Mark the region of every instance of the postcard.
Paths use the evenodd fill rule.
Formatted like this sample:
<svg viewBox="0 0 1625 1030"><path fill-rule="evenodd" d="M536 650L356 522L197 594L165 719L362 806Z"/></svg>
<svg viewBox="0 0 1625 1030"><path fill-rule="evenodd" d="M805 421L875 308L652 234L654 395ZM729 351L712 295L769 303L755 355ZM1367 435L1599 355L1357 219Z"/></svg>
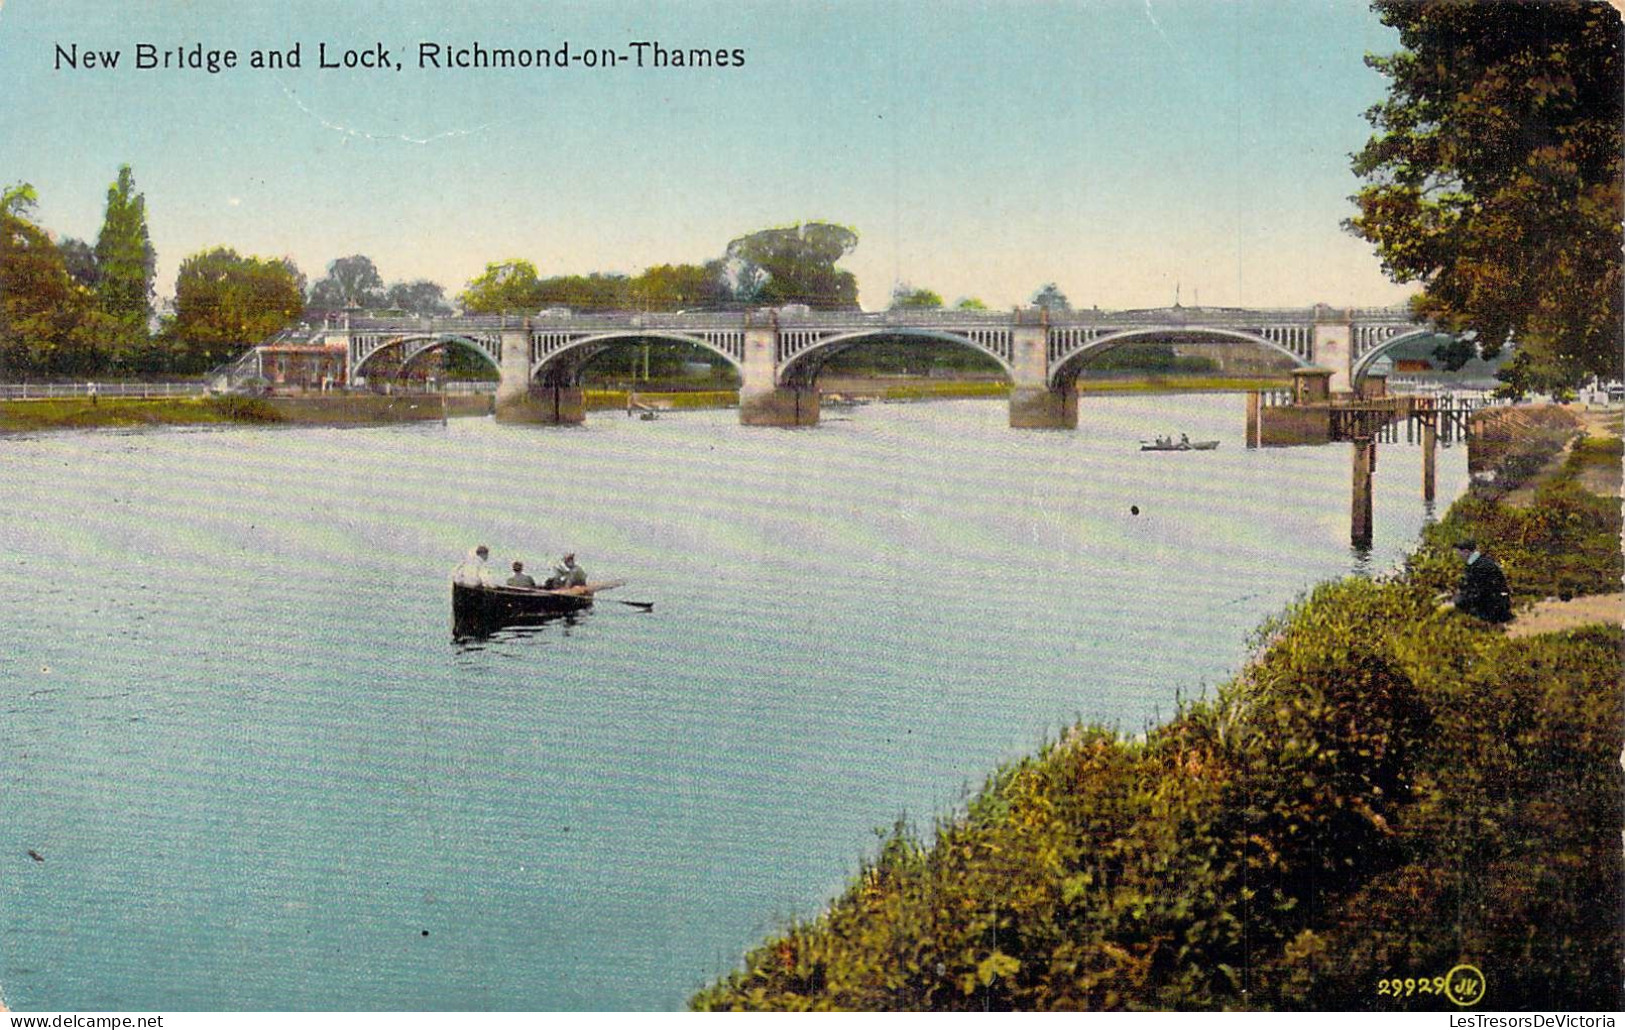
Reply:
<svg viewBox="0 0 1625 1030"><path fill-rule="evenodd" d="M0 7L0 710L0 1004L17 1013L834 1010L1358 1010L1384 1013L1607 1010L1619 1002L1620 15L1607 5L1075 0L1068 2L382 2L362 5L10 0Z"/></svg>

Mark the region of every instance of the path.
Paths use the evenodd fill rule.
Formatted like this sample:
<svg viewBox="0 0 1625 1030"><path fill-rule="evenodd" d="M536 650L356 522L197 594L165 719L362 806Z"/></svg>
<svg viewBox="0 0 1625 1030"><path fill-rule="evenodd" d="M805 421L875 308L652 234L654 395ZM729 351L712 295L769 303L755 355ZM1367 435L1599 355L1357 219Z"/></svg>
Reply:
<svg viewBox="0 0 1625 1030"><path fill-rule="evenodd" d="M1566 601L1555 598L1545 599L1518 613L1506 630L1508 637L1520 637L1567 630L1598 623L1625 625L1625 591L1606 594L1579 596ZM1589 464L1579 472L1578 481L1583 488L1601 496L1621 497L1621 467ZM1621 433L1621 413L1617 410L1574 410L1584 424L1585 434L1594 437L1619 437ZM1562 469L1572 449L1572 443L1556 456L1525 486L1508 494L1503 502L1511 504L1526 504L1531 501L1538 486Z"/></svg>

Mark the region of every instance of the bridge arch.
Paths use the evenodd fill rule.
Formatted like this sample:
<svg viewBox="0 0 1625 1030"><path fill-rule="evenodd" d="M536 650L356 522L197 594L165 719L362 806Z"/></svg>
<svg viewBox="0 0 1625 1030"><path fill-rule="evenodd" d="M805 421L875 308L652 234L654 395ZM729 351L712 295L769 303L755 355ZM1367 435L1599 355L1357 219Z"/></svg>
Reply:
<svg viewBox="0 0 1625 1030"><path fill-rule="evenodd" d="M950 329L875 326L831 334L799 349L781 361L777 376L781 384L812 384L826 363L840 353L865 343L888 337L909 337L929 339L961 346L978 352L994 360L1008 377L1013 375L1010 334L1006 328L975 331L981 339Z"/></svg>
<svg viewBox="0 0 1625 1030"><path fill-rule="evenodd" d="M553 335L541 330L533 334L531 345L530 377L556 381L563 385L577 385L582 370L593 357L618 345L654 339L687 344L721 357L740 375L743 371L743 331L712 333L717 339L671 330L634 328L573 334L564 340L549 339Z"/></svg>
<svg viewBox="0 0 1625 1030"><path fill-rule="evenodd" d="M393 336L369 348L354 363L349 373L353 377L365 375L367 367L374 358L383 353L399 350L402 368L420 355L436 348L451 345L459 345L476 353L495 370L500 371L499 356L490 342L474 336L456 333L419 333Z"/></svg>
<svg viewBox="0 0 1625 1030"><path fill-rule="evenodd" d="M1353 363L1350 373L1351 382L1359 383L1369 371L1372 365L1390 351L1424 337L1442 335L1434 329L1427 327L1418 327L1395 335L1366 349Z"/></svg>
<svg viewBox="0 0 1625 1030"><path fill-rule="evenodd" d="M1088 359L1127 345L1176 336L1196 336L1217 337L1250 344L1275 352L1289 359L1299 368L1310 367L1312 362L1287 347L1259 335L1243 331L1215 327L1168 325L1169 326L1134 328L1099 336L1052 356L1048 379L1051 388L1063 386L1075 379Z"/></svg>

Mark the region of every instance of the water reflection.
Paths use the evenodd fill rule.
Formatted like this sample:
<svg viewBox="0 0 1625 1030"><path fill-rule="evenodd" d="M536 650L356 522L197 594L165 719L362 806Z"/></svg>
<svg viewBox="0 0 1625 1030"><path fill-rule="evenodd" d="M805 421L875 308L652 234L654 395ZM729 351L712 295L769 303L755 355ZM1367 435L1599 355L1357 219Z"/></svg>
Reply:
<svg viewBox="0 0 1625 1030"><path fill-rule="evenodd" d="M458 624L454 619L452 642L457 652L477 652L505 642L529 640L557 635L562 638L570 638L573 629L592 614L589 609L581 612L507 616L503 622L469 620Z"/></svg>

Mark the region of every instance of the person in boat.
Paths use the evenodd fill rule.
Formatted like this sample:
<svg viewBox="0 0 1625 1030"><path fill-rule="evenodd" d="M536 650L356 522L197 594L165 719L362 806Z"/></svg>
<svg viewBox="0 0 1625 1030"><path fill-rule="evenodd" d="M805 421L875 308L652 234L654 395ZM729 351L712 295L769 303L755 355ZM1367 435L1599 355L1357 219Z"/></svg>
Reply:
<svg viewBox="0 0 1625 1030"><path fill-rule="evenodd" d="M1187 433L1181 433L1180 438L1180 446L1185 447L1190 447L1190 442Z"/></svg>
<svg viewBox="0 0 1625 1030"><path fill-rule="evenodd" d="M514 560L511 566L513 574L506 581L506 586L513 587L534 588L536 583L533 577L524 572L524 565L522 561Z"/></svg>
<svg viewBox="0 0 1625 1030"><path fill-rule="evenodd" d="M1494 559L1479 550L1474 539L1464 539L1453 545L1458 556L1464 560L1465 566L1461 582L1453 599L1445 606L1491 623L1508 622L1512 617L1509 588L1504 573Z"/></svg>
<svg viewBox="0 0 1625 1030"><path fill-rule="evenodd" d="M482 544L474 548L454 570L453 577L454 582L466 586L490 586L495 585L488 563L489 548Z"/></svg>
<svg viewBox="0 0 1625 1030"><path fill-rule="evenodd" d="M584 586L587 582L586 572L575 562L575 553L567 553L554 568L554 574L547 580L545 585L547 589L558 589L571 587Z"/></svg>

